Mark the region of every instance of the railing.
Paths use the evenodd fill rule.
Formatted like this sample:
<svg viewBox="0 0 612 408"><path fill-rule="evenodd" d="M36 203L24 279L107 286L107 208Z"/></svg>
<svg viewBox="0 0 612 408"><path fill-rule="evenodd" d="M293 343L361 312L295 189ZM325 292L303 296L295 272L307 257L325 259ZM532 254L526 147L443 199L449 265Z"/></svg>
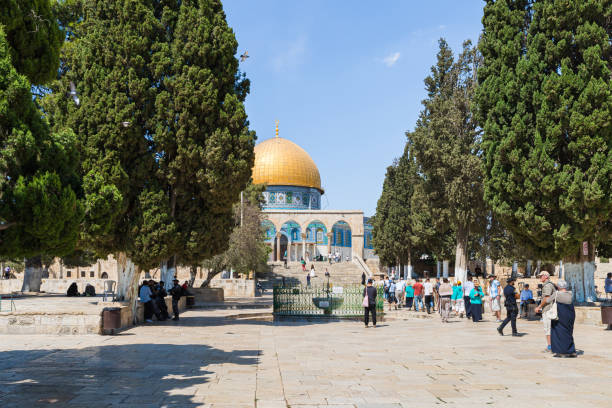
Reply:
<svg viewBox="0 0 612 408"><path fill-rule="evenodd" d="M329 317L352 317L363 316L364 310L362 305L363 299L363 286L359 285L341 286L334 286L321 285L319 286L274 286L273 291L273 310L275 316ZM377 288L376 309L378 314L383 314L383 287Z"/></svg>
<svg viewBox="0 0 612 408"><path fill-rule="evenodd" d="M359 266L362 271L366 273L366 274L369 278L373 277L373 275L371 271L365 262L360 258L356 256L353 256L353 262Z"/></svg>

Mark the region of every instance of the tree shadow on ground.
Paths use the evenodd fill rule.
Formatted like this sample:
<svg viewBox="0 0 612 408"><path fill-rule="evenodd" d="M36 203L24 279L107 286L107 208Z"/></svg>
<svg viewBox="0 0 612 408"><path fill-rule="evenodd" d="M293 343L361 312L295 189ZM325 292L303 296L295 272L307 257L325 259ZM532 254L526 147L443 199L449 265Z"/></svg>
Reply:
<svg viewBox="0 0 612 408"><path fill-rule="evenodd" d="M196 388L216 379L215 372L206 370L207 365L217 364L257 365L259 350L243 350L225 351L205 345L191 344L180 345L172 344L133 344L129 345L113 345L75 349L19 350L0 352L0 407L74 406L91 408L123 406L128 407L151 407L170 406L193 407L202 405L200 398L206 399L206 390L196 395Z"/></svg>

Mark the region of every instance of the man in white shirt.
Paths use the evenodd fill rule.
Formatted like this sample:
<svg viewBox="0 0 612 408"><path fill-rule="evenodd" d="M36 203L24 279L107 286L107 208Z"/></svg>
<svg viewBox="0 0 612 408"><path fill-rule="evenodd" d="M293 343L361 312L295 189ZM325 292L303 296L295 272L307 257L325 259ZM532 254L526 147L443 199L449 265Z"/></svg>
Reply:
<svg viewBox="0 0 612 408"><path fill-rule="evenodd" d="M466 316L468 319L471 318L471 304L469 295L472 289L474 289L474 284L472 281L472 277L468 275L467 280L463 285L463 289L464 303L466 312Z"/></svg>
<svg viewBox="0 0 612 408"><path fill-rule="evenodd" d="M427 309L427 313L429 314L431 313L431 309L433 306L433 284L431 283L429 278L428 277L423 285L424 291L424 293L425 305Z"/></svg>
<svg viewBox="0 0 612 408"><path fill-rule="evenodd" d="M490 298L491 304L491 309L492 313L496 316L496 321L501 323L501 307L500 298L501 296L499 288L500 288L500 283L493 274L490 276L488 293Z"/></svg>
<svg viewBox="0 0 612 408"><path fill-rule="evenodd" d="M396 288L396 298L398 302L398 307L402 307L403 302L405 302L405 295L404 293L406 281L402 279L397 283Z"/></svg>

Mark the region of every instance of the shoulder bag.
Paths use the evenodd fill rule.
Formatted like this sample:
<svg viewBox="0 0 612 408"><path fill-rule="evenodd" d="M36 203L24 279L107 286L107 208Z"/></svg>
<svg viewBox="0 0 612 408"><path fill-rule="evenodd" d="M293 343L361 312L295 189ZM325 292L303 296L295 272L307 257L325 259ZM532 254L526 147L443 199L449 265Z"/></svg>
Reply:
<svg viewBox="0 0 612 408"><path fill-rule="evenodd" d="M557 301L556 302L557 294L559 292L555 292L555 295L551 306L549 310L546 311L546 318L550 319L551 320L558 320L558 316Z"/></svg>

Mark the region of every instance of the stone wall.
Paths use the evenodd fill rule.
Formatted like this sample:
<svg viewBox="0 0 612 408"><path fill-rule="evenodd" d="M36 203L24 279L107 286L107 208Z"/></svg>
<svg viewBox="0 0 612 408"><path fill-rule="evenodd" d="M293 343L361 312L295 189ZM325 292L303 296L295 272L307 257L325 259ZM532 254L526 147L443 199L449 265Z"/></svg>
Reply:
<svg viewBox="0 0 612 408"><path fill-rule="evenodd" d="M126 329L133 326L133 314L131 308L124 303L114 302L98 302L99 308L95 313L89 313L78 311L53 312L33 311L0 312L0 334L31 334L64 335L103 334L103 322L102 315L104 307L121 307L121 330ZM144 306L138 302L136 321L140 325L144 320ZM178 304L181 311L185 310L186 298L182 297ZM166 301L169 313L172 313L171 298L167 296ZM44 307L44 297L41 301L41 311Z"/></svg>
<svg viewBox="0 0 612 408"><path fill-rule="evenodd" d="M237 279L212 279L210 286L212 288L223 288L224 297L255 297L256 293L255 288L255 280Z"/></svg>

